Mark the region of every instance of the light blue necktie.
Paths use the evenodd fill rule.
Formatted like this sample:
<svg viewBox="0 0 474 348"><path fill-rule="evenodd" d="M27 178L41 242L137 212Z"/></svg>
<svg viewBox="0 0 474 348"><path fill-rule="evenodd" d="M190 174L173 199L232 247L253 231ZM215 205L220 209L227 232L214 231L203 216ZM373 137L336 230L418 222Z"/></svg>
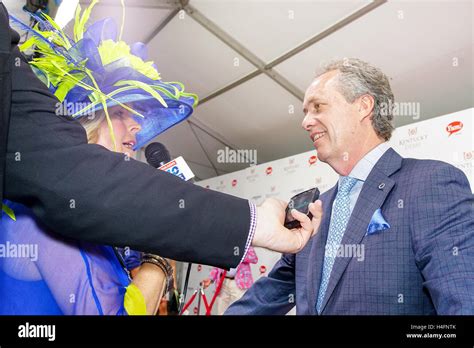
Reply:
<svg viewBox="0 0 474 348"><path fill-rule="evenodd" d="M317 313L321 313L321 308L327 288L337 252L351 214L350 205L350 192L358 180L351 177L342 177L334 203L332 217L330 224L326 245L324 263L321 284L319 290L316 306Z"/></svg>

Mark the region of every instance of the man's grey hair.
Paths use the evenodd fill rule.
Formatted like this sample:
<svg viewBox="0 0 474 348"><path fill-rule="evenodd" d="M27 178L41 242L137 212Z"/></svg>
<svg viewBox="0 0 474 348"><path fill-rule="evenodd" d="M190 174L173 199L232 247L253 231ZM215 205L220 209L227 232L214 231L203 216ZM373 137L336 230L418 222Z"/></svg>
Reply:
<svg viewBox="0 0 474 348"><path fill-rule="evenodd" d="M357 58L343 58L345 59L331 61L318 70L315 77L316 78L327 72L337 70L339 71L336 77L338 91L343 95L347 102L352 103L359 97L366 94L371 95L374 99L374 107L372 117L372 124L376 134L386 140L390 139L392 132L394 128L392 124L393 116L393 109L394 97L387 76L379 69Z"/></svg>

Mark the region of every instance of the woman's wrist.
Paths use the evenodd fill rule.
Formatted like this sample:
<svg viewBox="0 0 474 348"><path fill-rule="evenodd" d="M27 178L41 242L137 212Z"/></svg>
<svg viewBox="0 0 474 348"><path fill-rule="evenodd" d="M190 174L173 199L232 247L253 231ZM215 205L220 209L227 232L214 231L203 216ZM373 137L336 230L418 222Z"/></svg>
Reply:
<svg viewBox="0 0 474 348"><path fill-rule="evenodd" d="M165 293L170 292L173 287L173 269L167 260L157 255L151 254L144 254L142 258L141 264L151 264L161 269L161 270L164 274L166 278L166 282Z"/></svg>

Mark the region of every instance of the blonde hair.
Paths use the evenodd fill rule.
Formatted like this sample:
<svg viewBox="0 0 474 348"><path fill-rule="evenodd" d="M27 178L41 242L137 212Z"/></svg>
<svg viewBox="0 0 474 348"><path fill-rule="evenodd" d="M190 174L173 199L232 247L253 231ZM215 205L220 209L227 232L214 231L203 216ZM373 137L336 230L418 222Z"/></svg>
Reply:
<svg viewBox="0 0 474 348"><path fill-rule="evenodd" d="M106 118L104 110L99 110L101 111L97 111L92 115L79 118L79 121L86 131L87 135L88 143L96 143L98 142L100 126L105 119Z"/></svg>

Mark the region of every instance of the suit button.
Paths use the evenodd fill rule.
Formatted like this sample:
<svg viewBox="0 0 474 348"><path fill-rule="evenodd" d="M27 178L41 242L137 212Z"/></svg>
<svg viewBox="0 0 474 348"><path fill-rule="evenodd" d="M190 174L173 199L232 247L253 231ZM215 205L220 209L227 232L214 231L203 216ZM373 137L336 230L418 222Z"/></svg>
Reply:
<svg viewBox="0 0 474 348"><path fill-rule="evenodd" d="M378 187L378 189L382 190L385 186L385 183L380 183Z"/></svg>

